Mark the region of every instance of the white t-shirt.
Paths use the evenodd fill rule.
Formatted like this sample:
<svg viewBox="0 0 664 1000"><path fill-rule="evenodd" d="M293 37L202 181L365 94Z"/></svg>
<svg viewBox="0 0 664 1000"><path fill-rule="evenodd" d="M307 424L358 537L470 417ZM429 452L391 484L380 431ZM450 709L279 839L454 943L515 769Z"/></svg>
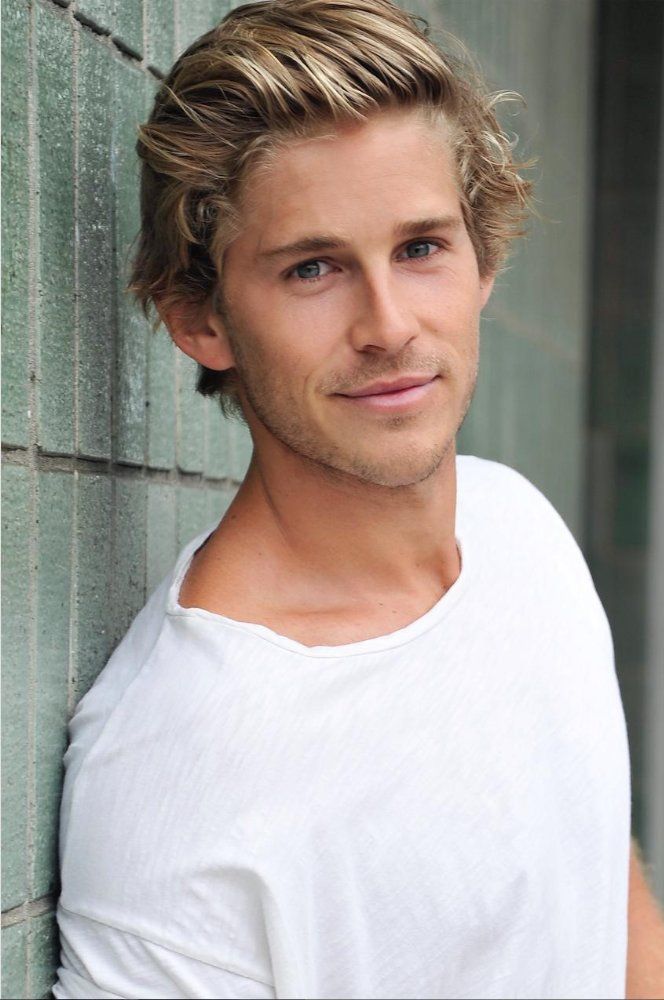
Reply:
<svg viewBox="0 0 664 1000"><path fill-rule="evenodd" d="M552 504L526 479L506 465L459 455L456 536L463 566L458 580L428 612L396 632L344 645L308 647L261 626L178 605L178 590L192 556L213 527L185 546L172 573L154 592L73 718L62 812L62 893L58 913L64 950L55 997L200 998L623 998L625 986L630 806L628 751L609 625L580 550Z"/></svg>

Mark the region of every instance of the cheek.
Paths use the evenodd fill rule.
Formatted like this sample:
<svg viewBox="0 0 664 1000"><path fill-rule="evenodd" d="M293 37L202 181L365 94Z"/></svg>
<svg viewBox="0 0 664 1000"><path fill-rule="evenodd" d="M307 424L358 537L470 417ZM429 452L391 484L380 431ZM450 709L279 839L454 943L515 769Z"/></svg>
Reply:
<svg viewBox="0 0 664 1000"><path fill-rule="evenodd" d="M274 324L248 334L247 327L241 335L241 348L235 353L241 376L243 371L247 380L254 378L257 389L271 386L282 395L301 396L306 390L306 384L315 379L321 363L320 353L316 349L315 332L295 331L293 324L278 326Z"/></svg>
<svg viewBox="0 0 664 1000"><path fill-rule="evenodd" d="M438 270L427 275L418 276L419 280L412 288L412 303L415 308L423 308L429 315L433 314L449 319L453 325L461 324L467 328L478 316L482 306L479 277L474 269L465 260L461 260L444 265Z"/></svg>
<svg viewBox="0 0 664 1000"><path fill-rule="evenodd" d="M331 365L338 365L340 348L345 336L346 320L343 303L339 296L321 295L300 298L290 302L286 308L282 308L278 329L273 327L275 340L278 344L279 366L289 378L315 380L327 371Z"/></svg>

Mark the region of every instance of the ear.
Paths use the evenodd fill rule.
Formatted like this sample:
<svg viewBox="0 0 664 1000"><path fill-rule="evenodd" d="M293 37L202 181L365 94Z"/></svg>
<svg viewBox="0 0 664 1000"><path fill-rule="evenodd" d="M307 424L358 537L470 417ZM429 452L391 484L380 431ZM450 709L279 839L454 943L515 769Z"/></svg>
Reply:
<svg viewBox="0 0 664 1000"><path fill-rule="evenodd" d="M199 306L188 303L176 303L163 310L157 303L158 312L176 346L186 354L208 369L220 371L236 366L225 323L209 302Z"/></svg>
<svg viewBox="0 0 664 1000"><path fill-rule="evenodd" d="M489 299L493 289L496 275L495 273L491 273L480 279L480 293L481 309L484 309Z"/></svg>

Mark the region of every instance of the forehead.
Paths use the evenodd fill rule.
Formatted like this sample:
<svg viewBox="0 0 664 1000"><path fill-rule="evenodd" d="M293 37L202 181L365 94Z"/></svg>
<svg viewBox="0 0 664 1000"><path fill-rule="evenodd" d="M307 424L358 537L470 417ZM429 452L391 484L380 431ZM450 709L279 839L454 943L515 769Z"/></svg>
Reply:
<svg viewBox="0 0 664 1000"><path fill-rule="evenodd" d="M382 225L389 229L402 218L426 218L459 212L460 200L455 166L445 123L434 129L413 112L380 113L363 124L345 126L322 136L287 143L248 176L245 183L241 207L243 237L253 241L257 253L277 239L280 243L310 231L334 231L350 239L367 228L374 230Z"/></svg>

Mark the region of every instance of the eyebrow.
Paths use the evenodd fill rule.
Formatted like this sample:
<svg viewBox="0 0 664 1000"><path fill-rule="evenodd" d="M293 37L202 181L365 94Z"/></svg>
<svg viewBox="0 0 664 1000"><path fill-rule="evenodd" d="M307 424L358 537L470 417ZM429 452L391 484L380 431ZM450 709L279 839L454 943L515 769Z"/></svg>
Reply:
<svg viewBox="0 0 664 1000"><path fill-rule="evenodd" d="M259 253L258 258L264 260L272 260L281 258L347 248L350 242L331 235L322 234L305 237L284 245L266 250ZM436 217L431 217L399 223L394 230L394 238L405 238L418 235L435 230L456 230L464 224L460 215L444 215Z"/></svg>

